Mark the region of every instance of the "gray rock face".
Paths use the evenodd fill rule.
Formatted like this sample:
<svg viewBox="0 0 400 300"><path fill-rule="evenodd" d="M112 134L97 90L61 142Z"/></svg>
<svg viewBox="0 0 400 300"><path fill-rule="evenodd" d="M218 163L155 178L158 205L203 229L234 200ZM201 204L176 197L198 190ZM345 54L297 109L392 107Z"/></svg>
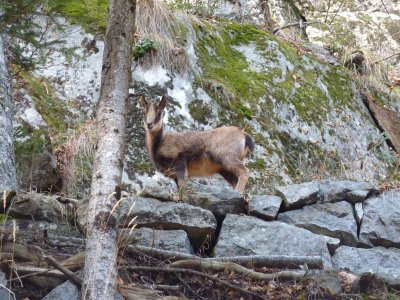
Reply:
<svg viewBox="0 0 400 300"><path fill-rule="evenodd" d="M327 181L313 182L309 182L281 187L276 187L276 194L282 197L283 200L287 209L295 209L318 202L321 203L332 203L345 200L351 203L363 201L369 196L378 192L376 186L368 182L342 181L335 181L325 180Z"/></svg>
<svg viewBox="0 0 400 300"><path fill-rule="evenodd" d="M358 227L359 225L360 227L362 220L364 214L363 203L359 202L360 203L355 203L354 207L355 215Z"/></svg>
<svg viewBox="0 0 400 300"><path fill-rule="evenodd" d="M204 242L206 238L213 238L217 226L216 219L210 211L184 203L164 202L155 199L136 197L130 197L123 201L120 208L121 214L121 222L120 227L127 227L133 217L137 217L133 223L141 227L148 227L167 230L184 230L187 234L195 250Z"/></svg>
<svg viewBox="0 0 400 300"><path fill-rule="evenodd" d="M80 300L81 298L81 293L79 288L74 284L70 281L67 281L62 284L54 288L50 293L45 296L42 300ZM114 298L114 300L122 300L124 299L120 294L116 292ZM77 272L78 275L81 276L81 272Z"/></svg>
<svg viewBox="0 0 400 300"><path fill-rule="evenodd" d="M13 146L13 132L12 117L14 109L11 93L11 84L10 75L8 67L8 42L5 34L1 34L0 37L0 141L1 139L0 148L0 169L2 170L0 173L0 192L13 190L17 188L17 179L15 169L15 158Z"/></svg>
<svg viewBox="0 0 400 300"><path fill-rule="evenodd" d="M67 281L53 289L50 293L45 296L42 300L77 300L81 299L81 294L79 288L74 284L70 281Z"/></svg>
<svg viewBox="0 0 400 300"><path fill-rule="evenodd" d="M291 185L284 187L276 187L276 194L282 198L287 209L292 209L299 208L306 205L314 204L317 200L319 190L319 186L318 182L306 182L306 183Z"/></svg>
<svg viewBox="0 0 400 300"><path fill-rule="evenodd" d="M0 299L5 299L3 300L9 299L13 299L13 296L5 289L0 287ZM1 285L6 287L8 286L5 274L2 272L0 272L0 283Z"/></svg>
<svg viewBox="0 0 400 300"><path fill-rule="evenodd" d="M343 181L321 181L319 187L319 201L323 203L332 202L330 203L346 200L352 203L363 201L370 194L378 192L376 186L370 183L364 182L357 182L345 180Z"/></svg>
<svg viewBox="0 0 400 300"><path fill-rule="evenodd" d="M353 272L359 274L367 272L371 272L381 277L391 286L396 287L400 287L400 249L378 247L370 249L355 248L344 246L337 249L332 259L334 269L348 268Z"/></svg>
<svg viewBox="0 0 400 300"><path fill-rule="evenodd" d="M379 196L367 200L363 203L364 213L360 233L360 243L369 246L400 247L400 191L390 191L384 193Z"/></svg>
<svg viewBox="0 0 400 300"><path fill-rule="evenodd" d="M302 256L322 256L325 269L331 266L331 260L325 240L323 236L314 234L307 230L278 221L265 222L254 217L240 216L228 214L223 223L218 242L214 249L216 257L242 255L279 255Z"/></svg>
<svg viewBox="0 0 400 300"><path fill-rule="evenodd" d="M283 222L307 229L314 233L328 236L340 239L341 243L346 245L355 246L358 244L357 231L357 225L354 217L352 205L345 201L334 203L315 204L301 208L303 209L294 210L279 214L278 220Z"/></svg>
<svg viewBox="0 0 400 300"><path fill-rule="evenodd" d="M327 236L323 235L325 236L323 236L327 244L330 254L333 255L335 253L336 249L340 247L340 240L336 238L334 238Z"/></svg>
<svg viewBox="0 0 400 300"><path fill-rule="evenodd" d="M263 195L254 196L250 197L249 206L249 214L264 220L274 220L277 215L282 202L282 198L275 196Z"/></svg>
<svg viewBox="0 0 400 300"><path fill-rule="evenodd" d="M229 213L234 214L239 214L245 212L245 202L243 197L240 193L236 191L231 188L222 187L213 185L207 185L191 182L187 186L183 199L184 202L189 204L203 208L209 210L214 214L217 219L224 217Z"/></svg>
<svg viewBox="0 0 400 300"><path fill-rule="evenodd" d="M23 218L30 219L38 221L44 221L53 223L57 223L63 221L63 216L65 221L66 215L63 211L64 205L58 202L55 197L47 196L37 193L28 193L26 194L20 194L12 204L10 210L10 215L19 218Z"/></svg>
<svg viewBox="0 0 400 300"><path fill-rule="evenodd" d="M194 252L187 235L185 231L181 230L154 230L150 228L144 227L132 230L127 228L120 230L120 239L124 240L131 244L142 246L153 247L161 249L186 253L193 254Z"/></svg>
<svg viewBox="0 0 400 300"><path fill-rule="evenodd" d="M164 185L161 183L157 181L153 180L148 180L150 181L145 182L143 187L142 189L138 194L138 196L146 198L154 198L163 201L174 201L173 195L174 195L173 191L172 191L170 186Z"/></svg>

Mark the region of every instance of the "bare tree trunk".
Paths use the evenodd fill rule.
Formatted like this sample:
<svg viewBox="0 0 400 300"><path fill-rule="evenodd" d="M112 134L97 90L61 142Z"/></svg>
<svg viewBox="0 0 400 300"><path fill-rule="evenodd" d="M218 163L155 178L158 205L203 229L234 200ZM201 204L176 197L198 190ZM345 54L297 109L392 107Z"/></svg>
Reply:
<svg viewBox="0 0 400 300"><path fill-rule="evenodd" d="M14 152L13 143L13 131L12 122L13 108L11 88L11 81L8 68L7 47L7 40L5 35L1 34L0 37L0 192L2 197L4 192L14 190L17 188L17 184Z"/></svg>
<svg viewBox="0 0 400 300"><path fill-rule="evenodd" d="M136 0L110 0L107 30L106 30L102 72L102 80L100 93L99 106L97 113L97 126L98 142L95 157L90 198L88 210L88 220L86 246L86 253L82 299L114 299L116 287L117 265L117 231L118 217L113 209L119 196L118 189L121 181L124 152L125 124L125 110L129 86L135 18Z"/></svg>

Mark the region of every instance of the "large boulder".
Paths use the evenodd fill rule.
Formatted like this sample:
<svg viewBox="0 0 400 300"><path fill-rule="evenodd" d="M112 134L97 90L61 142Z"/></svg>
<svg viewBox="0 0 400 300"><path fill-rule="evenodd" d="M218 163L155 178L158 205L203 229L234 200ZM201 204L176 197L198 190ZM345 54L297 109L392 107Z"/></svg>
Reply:
<svg viewBox="0 0 400 300"><path fill-rule="evenodd" d="M280 197L268 195L259 195L255 196L251 196L249 202L248 208L249 212L249 215L251 215L267 221L276 219L279 210L282 203L282 199Z"/></svg>
<svg viewBox="0 0 400 300"><path fill-rule="evenodd" d="M307 182L299 184L290 185L285 187L276 187L276 194L283 199L286 209L294 209L313 204L317 202L322 203L332 203L345 200L351 203L355 203L363 201L372 195L379 193L375 185L367 182L358 182L345 180L339 181L324 180L319 182Z"/></svg>
<svg viewBox="0 0 400 300"><path fill-rule="evenodd" d="M184 230L187 234L195 250L208 238L214 239L217 224L216 219L210 211L184 203L164 202L155 199L136 197L127 197L121 204L120 210L121 212L120 227L127 227L131 220L135 217L134 223L139 227L149 227L157 229L170 230Z"/></svg>
<svg viewBox="0 0 400 300"><path fill-rule="evenodd" d="M254 217L228 214L223 222L219 238L214 250L216 257L244 255L277 255L300 256L321 256L323 261L324 268L331 268L331 259L324 236L314 234L305 229L277 221L266 222Z"/></svg>
<svg viewBox="0 0 400 300"><path fill-rule="evenodd" d="M354 203L362 201L366 199L370 195L378 192L378 191L375 185L367 182L358 182L345 180L339 181L335 181L328 180L324 181L321 181L319 185L319 201L323 203L330 202L338 202L344 200Z"/></svg>
<svg viewBox="0 0 400 300"><path fill-rule="evenodd" d="M311 232L328 236L340 239L341 243L350 246L357 246L358 242L357 231L357 226L353 211L353 208L351 204L345 201L334 203L317 204L306 206L301 209L289 211L279 214L278 219L280 221L310 230Z"/></svg>
<svg viewBox="0 0 400 300"><path fill-rule="evenodd" d="M245 202L243 196L238 192L230 188L213 185L208 185L192 182L187 185L183 198L183 201L186 203L203 208L209 210L214 214L217 219L221 219L226 216L227 213L234 214L239 214L245 212Z"/></svg>
<svg viewBox="0 0 400 300"><path fill-rule="evenodd" d="M285 187L276 187L276 194L282 198L286 208L291 209L299 208L305 205L315 204L318 198L319 188L319 182L306 182L306 183L290 185Z"/></svg>
<svg viewBox="0 0 400 300"><path fill-rule="evenodd" d="M56 196L47 196L43 194L35 193L21 193L12 203L9 212L10 216L17 218L22 218L34 220L39 221L44 221L54 223L59 223L64 221L68 221L68 216L66 206L57 201Z"/></svg>
<svg viewBox="0 0 400 300"><path fill-rule="evenodd" d="M374 246L395 247L400 248L400 190L392 191L386 192L376 197L370 198L363 203L363 208L364 212L360 232L360 243L367 246Z"/></svg>
<svg viewBox="0 0 400 300"><path fill-rule="evenodd" d="M396 288L400 287L400 249L377 247L371 249L355 248L346 246L342 246L337 249L332 259L334 269L347 268L357 274L362 274L366 272L371 272L381 277L391 286Z"/></svg>
<svg viewBox="0 0 400 300"><path fill-rule="evenodd" d="M165 250L181 252L186 253L193 254L194 252L187 235L185 231L181 230L156 230L149 228L141 227L133 230L126 228L120 230L120 237L121 241L125 243L130 244L141 246L153 247Z"/></svg>

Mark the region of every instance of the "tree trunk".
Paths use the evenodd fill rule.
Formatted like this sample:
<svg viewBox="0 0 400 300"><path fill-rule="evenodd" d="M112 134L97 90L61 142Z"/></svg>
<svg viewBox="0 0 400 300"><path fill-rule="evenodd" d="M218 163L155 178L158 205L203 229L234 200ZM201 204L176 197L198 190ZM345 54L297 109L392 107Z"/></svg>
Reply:
<svg viewBox="0 0 400 300"><path fill-rule="evenodd" d="M0 192L2 197L4 192L14 190L17 188L17 184L14 153L13 142L13 131L12 122L13 108L11 88L11 81L8 68L7 47L7 41L6 36L2 34L0 37Z"/></svg>
<svg viewBox="0 0 400 300"><path fill-rule="evenodd" d="M88 220L86 246L86 254L82 295L82 299L114 299L116 287L117 265L117 231L118 217L113 209L119 196L119 186L121 181L124 153L125 123L125 110L131 74L130 72L132 55L136 4L136 0L109 0L109 8L108 23L105 38L105 46L103 59L102 76L99 104L97 115L97 129L98 139L95 157L90 198L87 216Z"/></svg>

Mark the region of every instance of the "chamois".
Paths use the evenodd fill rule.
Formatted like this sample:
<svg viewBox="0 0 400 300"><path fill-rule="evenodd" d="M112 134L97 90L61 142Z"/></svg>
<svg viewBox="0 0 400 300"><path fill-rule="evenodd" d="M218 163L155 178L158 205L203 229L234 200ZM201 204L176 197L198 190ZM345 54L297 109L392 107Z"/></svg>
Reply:
<svg viewBox="0 0 400 300"><path fill-rule="evenodd" d="M218 173L235 189L242 194L248 181L249 169L244 165L243 160L248 152L254 150L254 144L251 138L240 128L231 126L196 132L178 133L165 133L163 121L164 110L167 104L167 97L163 96L159 103L155 102L147 102L144 96L141 96L140 100L142 108L144 112L144 124L146 135L146 144L149 155L155 169L175 181L179 189L185 185L189 177L194 177L211 176Z"/></svg>

